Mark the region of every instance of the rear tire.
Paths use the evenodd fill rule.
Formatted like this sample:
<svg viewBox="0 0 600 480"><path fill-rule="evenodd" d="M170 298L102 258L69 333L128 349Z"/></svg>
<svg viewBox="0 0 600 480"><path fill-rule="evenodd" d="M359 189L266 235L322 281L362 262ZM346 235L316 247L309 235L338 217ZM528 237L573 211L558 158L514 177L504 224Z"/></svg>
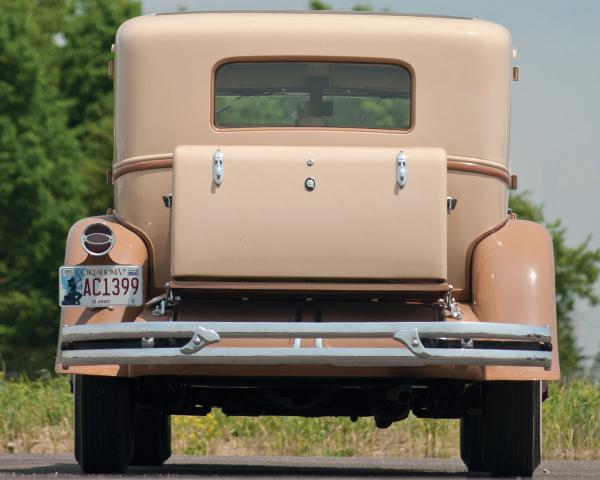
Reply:
<svg viewBox="0 0 600 480"><path fill-rule="evenodd" d="M540 463L541 459L541 390L539 381L502 381L500 382L486 382L483 386L482 445L482 460L486 467L493 475L512 476L531 476Z"/></svg>
<svg viewBox="0 0 600 480"><path fill-rule="evenodd" d="M79 395L75 395L75 387L76 377L75 375L71 377L71 391L73 394L73 405L74 417L73 421L74 429L74 457L79 465L81 461L80 446L81 442L80 435L79 418L81 414L80 397Z"/></svg>
<svg viewBox="0 0 600 480"><path fill-rule="evenodd" d="M84 473L123 473L128 467L132 452L132 394L130 381L124 378L77 375L74 380L75 412L74 424L75 428L75 455Z"/></svg>
<svg viewBox="0 0 600 480"><path fill-rule="evenodd" d="M131 465L140 466L161 466L171 455L171 425L170 416L158 410L137 410L134 415L134 452Z"/></svg>
<svg viewBox="0 0 600 480"><path fill-rule="evenodd" d="M472 415L467 414L460 420L460 456L470 472L478 472L487 471L482 461L482 414Z"/></svg>

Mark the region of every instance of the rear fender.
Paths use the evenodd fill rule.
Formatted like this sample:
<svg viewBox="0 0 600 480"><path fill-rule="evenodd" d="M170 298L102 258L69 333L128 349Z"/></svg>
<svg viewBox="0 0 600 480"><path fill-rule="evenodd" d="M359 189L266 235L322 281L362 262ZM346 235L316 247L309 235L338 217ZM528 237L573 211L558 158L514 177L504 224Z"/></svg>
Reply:
<svg viewBox="0 0 600 480"><path fill-rule="evenodd" d="M537 223L520 220L509 220L506 225L481 241L474 249L472 263L472 299L474 312L481 322L495 322L518 323L552 327L552 369L548 371L535 367L485 367L484 379L489 380L554 380L560 378L560 371L558 353L554 263L552 239L544 227Z"/></svg>
<svg viewBox="0 0 600 480"><path fill-rule="evenodd" d="M67 238L64 265L68 266L87 265L137 265L142 266L144 290L148 293L148 250L141 238L136 234L116 221L115 216L95 216L82 219L73 224L69 231ZM90 323L109 323L133 321L144 307L115 307L111 309L105 308L94 310L83 307L62 307L61 312L60 325L78 325ZM112 229L115 237L115 243L112 249L106 255L98 256L89 255L82 246L81 237L85 228L92 223L103 223ZM127 367L111 366L85 367L72 367L68 369L63 369L59 358L57 357L55 367L57 373L87 374L96 375L127 375ZM147 299L148 295L143 298Z"/></svg>

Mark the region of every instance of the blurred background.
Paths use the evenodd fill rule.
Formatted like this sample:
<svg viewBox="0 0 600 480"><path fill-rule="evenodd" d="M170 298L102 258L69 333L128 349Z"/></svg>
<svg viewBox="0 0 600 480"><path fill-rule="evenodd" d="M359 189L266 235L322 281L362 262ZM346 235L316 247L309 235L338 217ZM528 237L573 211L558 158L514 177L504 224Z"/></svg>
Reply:
<svg viewBox="0 0 600 480"><path fill-rule="evenodd" d="M600 164L596 157L596 133L600 128L600 37L595 20L600 17L600 2L580 1L575 9L568 1L547 0L488 2L472 0L379 0L366 3L353 0L306 1L180 0L0 0L0 229L0 355L3 372L51 370L58 322L56 271L62 260L67 229L76 218L103 213L112 205L112 191L104 180L112 159L112 83L106 72L116 28L127 19L144 13L184 10L247 9L310 9L365 10L471 16L502 23L512 32L522 79L513 85L511 164L519 179L519 189L510 204L520 217L545 223L554 237L562 370L567 375L596 372L600 366L599 287L597 282L600 264L600 217L596 209Z"/></svg>

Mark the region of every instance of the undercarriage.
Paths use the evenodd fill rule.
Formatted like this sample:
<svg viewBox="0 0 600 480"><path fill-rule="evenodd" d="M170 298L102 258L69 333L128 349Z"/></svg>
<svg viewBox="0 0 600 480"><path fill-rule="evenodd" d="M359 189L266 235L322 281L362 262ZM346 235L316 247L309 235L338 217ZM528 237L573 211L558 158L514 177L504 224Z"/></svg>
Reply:
<svg viewBox="0 0 600 480"><path fill-rule="evenodd" d="M177 377L145 377L133 380L135 401L171 414L180 415L205 415L215 408L220 408L225 415L244 416L281 415L288 416L319 417L325 416L348 417L355 420L359 417L373 416L378 427L385 428L394 421L403 420L411 412L419 418L460 418L469 412L480 409L480 397L477 383L468 381L452 380L345 378L269 378Z"/></svg>

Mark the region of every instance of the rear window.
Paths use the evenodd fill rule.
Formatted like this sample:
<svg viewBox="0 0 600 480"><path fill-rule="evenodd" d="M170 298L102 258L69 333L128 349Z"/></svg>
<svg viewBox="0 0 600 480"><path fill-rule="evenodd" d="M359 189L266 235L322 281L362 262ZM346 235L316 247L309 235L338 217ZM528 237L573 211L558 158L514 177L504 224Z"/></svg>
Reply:
<svg viewBox="0 0 600 480"><path fill-rule="evenodd" d="M244 62L224 64L216 70L214 123L223 128L266 127L336 127L407 130L411 125L411 74L403 66L387 64L289 61L285 62Z"/></svg>

